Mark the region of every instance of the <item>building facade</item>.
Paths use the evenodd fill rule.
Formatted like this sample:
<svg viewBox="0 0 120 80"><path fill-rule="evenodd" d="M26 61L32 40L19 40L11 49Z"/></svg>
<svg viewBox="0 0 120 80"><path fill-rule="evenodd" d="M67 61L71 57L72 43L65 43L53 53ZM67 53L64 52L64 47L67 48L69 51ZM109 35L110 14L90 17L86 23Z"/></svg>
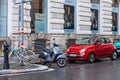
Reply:
<svg viewBox="0 0 120 80"><path fill-rule="evenodd" d="M20 14L20 8L19 10L20 3L15 3L15 0L0 0L0 56L4 54L2 53L3 49L3 44L7 37L10 37L12 41L14 41L16 45L17 46L18 46L18 42L21 42L19 31L19 27L21 27ZM28 44L29 39L29 35L31 32L30 24L31 20L30 13L31 7L30 2L26 2L28 3L24 3L24 31L25 35L24 40L24 44L25 42L27 46L29 43Z"/></svg>
<svg viewBox="0 0 120 80"><path fill-rule="evenodd" d="M32 15L32 17L35 16L32 22L32 26L33 33L35 33L39 36L36 36L40 39L44 38L47 40L46 44L50 44L52 41L54 37L58 43L65 49L71 45L75 43L75 41L83 37L87 36L91 36L96 34L99 35L108 36L112 39L115 38L119 38L120 32L120 7L120 1L118 0L39 0L33 0L32 7L33 10L38 9L38 11L34 11L35 15ZM39 4L35 5L33 5L37 3ZM43 33L41 37L41 32Z"/></svg>
<svg viewBox="0 0 120 80"><path fill-rule="evenodd" d="M36 39L41 40L45 40L45 44L44 45L49 48L51 48L53 39L57 40L56 41L61 47L64 51L70 46L75 43L75 41L83 37L90 36L92 36L96 34L99 35L108 36L112 39L119 38L120 32L120 1L118 0L32 0L32 2L30 2L24 3L24 43L27 48L31 48L31 46L34 47L33 44L35 43ZM20 11L21 12L19 8L20 4L15 4L14 0L0 0L0 45L0 49L2 52L2 45L4 41L6 36L8 36L13 40L17 42L22 40L18 38L20 37L18 33L19 31L19 27L21 27L20 15Z"/></svg>

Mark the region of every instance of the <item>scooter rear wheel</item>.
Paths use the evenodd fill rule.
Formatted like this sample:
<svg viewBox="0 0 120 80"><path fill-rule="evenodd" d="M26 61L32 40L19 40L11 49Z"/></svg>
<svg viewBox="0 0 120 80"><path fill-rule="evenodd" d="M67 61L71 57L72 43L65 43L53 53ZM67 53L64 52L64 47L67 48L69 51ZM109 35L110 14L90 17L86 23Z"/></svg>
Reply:
<svg viewBox="0 0 120 80"><path fill-rule="evenodd" d="M67 60L64 58L59 58L57 61L57 65L60 67L65 67L67 63Z"/></svg>

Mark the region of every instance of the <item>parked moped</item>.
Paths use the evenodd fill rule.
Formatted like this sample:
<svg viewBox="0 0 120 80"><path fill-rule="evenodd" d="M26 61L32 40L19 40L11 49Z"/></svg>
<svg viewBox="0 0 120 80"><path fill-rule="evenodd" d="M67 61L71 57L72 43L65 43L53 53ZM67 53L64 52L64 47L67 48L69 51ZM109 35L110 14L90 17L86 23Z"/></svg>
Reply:
<svg viewBox="0 0 120 80"><path fill-rule="evenodd" d="M42 49L42 50L39 55L39 58L43 59L41 61L42 65L43 64L54 62L56 62L59 67L65 67L67 63L66 56L60 49L58 44L54 43L53 44L53 49L51 50L46 48Z"/></svg>

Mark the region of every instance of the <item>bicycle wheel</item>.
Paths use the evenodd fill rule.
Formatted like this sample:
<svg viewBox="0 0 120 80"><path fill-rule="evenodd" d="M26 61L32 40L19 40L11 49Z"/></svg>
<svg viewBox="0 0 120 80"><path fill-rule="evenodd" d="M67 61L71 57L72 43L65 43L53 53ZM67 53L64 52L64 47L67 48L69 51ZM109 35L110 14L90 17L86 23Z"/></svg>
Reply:
<svg viewBox="0 0 120 80"><path fill-rule="evenodd" d="M9 63L20 63L22 59L21 58L17 50L15 50L9 54Z"/></svg>

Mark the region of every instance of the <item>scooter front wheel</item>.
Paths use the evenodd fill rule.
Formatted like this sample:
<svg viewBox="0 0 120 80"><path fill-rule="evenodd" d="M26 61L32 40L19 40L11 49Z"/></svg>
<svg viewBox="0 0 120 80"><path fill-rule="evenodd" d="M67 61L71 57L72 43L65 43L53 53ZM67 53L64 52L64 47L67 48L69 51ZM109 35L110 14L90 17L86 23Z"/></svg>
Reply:
<svg viewBox="0 0 120 80"><path fill-rule="evenodd" d="M57 65L60 67L65 67L67 63L67 60L64 58L59 58L57 61Z"/></svg>

